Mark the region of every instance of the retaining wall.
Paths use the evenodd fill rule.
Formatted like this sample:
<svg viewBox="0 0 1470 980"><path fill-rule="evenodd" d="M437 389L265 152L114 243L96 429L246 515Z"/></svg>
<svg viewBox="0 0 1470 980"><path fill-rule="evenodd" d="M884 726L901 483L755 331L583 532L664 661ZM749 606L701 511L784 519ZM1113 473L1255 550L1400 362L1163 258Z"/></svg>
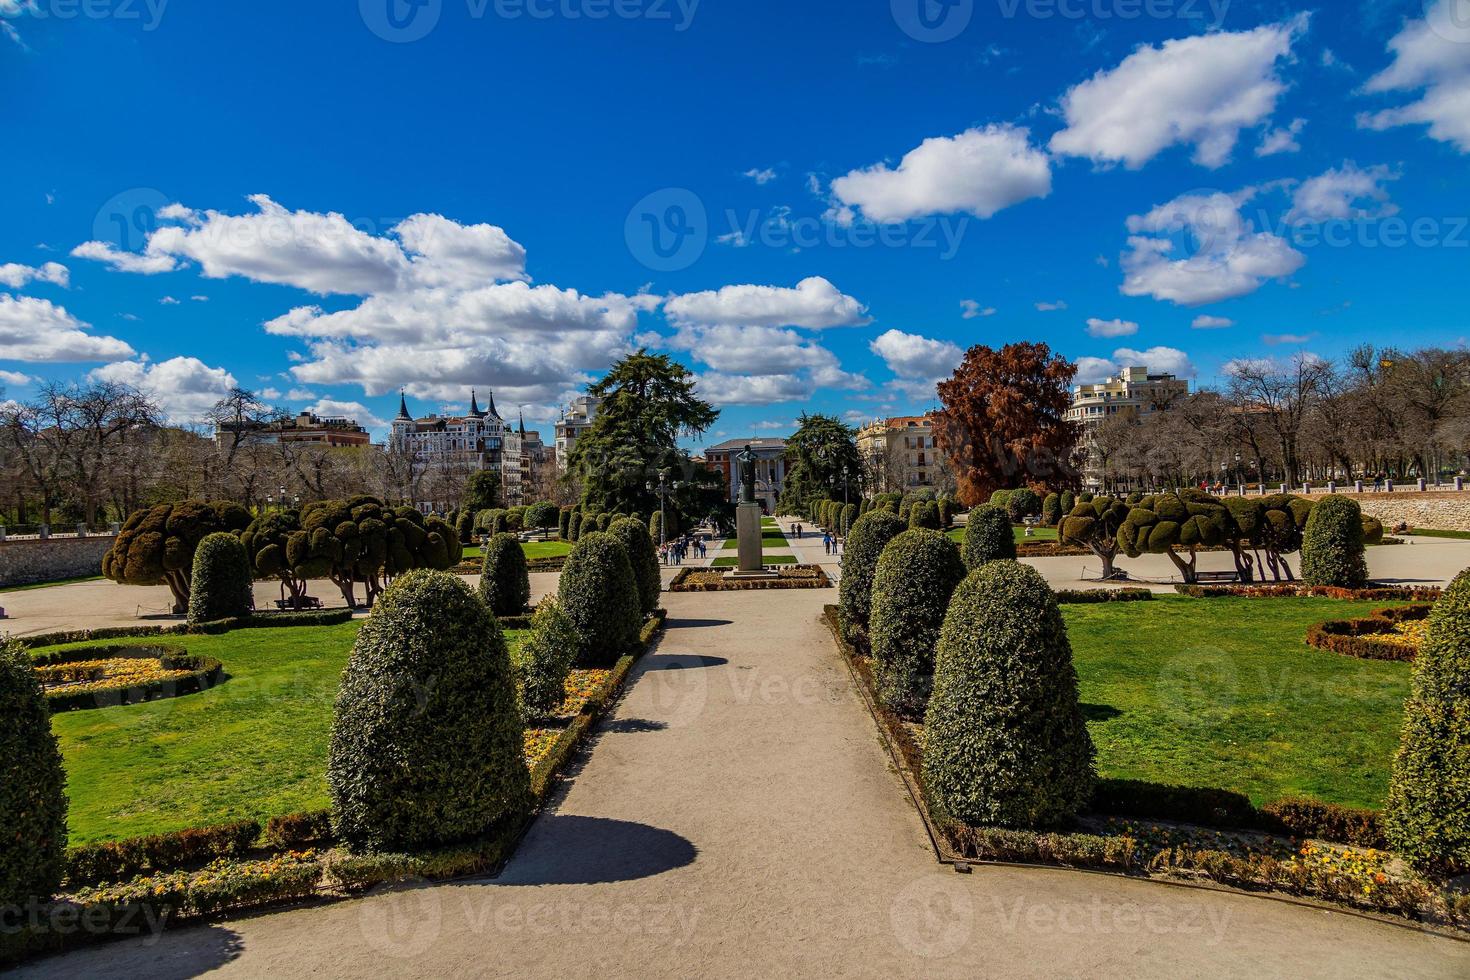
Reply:
<svg viewBox="0 0 1470 980"><path fill-rule="evenodd" d="M99 534L83 538L54 536L47 539L27 538L0 541L0 587L34 584L72 578L100 575L102 558L114 541L113 535Z"/></svg>
<svg viewBox="0 0 1470 980"><path fill-rule="evenodd" d="M1391 493L1386 492L1355 494L1347 494L1358 501L1364 512L1378 519L1390 530L1402 521L1412 527L1445 530L1470 531L1470 491L1443 490L1420 492L1416 490L1396 490Z"/></svg>

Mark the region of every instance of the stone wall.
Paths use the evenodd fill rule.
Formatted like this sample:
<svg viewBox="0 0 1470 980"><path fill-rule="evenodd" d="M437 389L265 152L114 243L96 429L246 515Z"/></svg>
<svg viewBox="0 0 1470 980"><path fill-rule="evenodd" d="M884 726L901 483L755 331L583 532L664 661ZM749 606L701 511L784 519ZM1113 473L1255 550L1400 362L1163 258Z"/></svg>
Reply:
<svg viewBox="0 0 1470 980"><path fill-rule="evenodd" d="M1397 490L1393 492L1347 494L1358 501L1364 512L1380 520L1388 530L1403 522L1411 527L1444 530L1470 531L1470 491L1457 492L1450 490L1420 492L1416 490L1403 491Z"/></svg>
<svg viewBox="0 0 1470 980"><path fill-rule="evenodd" d="M33 584L82 577L100 575L102 557L112 545L113 535L99 534L83 538L54 536L45 540L29 538L0 541L0 587Z"/></svg>

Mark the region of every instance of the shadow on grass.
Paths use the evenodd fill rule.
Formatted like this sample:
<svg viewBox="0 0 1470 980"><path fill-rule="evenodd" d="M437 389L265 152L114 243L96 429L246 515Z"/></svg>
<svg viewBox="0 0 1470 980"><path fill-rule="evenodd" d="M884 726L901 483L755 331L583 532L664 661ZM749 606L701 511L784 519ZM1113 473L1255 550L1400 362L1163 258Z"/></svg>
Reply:
<svg viewBox="0 0 1470 980"><path fill-rule="evenodd" d="M692 842L674 832L634 822L587 816L548 814L538 818L512 860L493 884L505 886L523 886L553 884L595 884L628 881L655 876L693 863L698 853Z"/></svg>
<svg viewBox="0 0 1470 980"><path fill-rule="evenodd" d="M1088 703L1082 703L1081 708L1085 721L1107 721L1121 716L1124 712L1112 706Z"/></svg>

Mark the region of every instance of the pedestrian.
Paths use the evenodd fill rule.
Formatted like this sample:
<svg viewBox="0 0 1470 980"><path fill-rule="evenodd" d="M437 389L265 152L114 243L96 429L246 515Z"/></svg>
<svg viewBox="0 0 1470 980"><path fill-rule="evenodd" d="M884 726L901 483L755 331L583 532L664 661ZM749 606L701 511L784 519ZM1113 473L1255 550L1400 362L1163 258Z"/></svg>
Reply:
<svg viewBox="0 0 1470 980"><path fill-rule="evenodd" d="M832 550L832 539L829 532L824 532L823 539L824 553L831 555Z"/></svg>

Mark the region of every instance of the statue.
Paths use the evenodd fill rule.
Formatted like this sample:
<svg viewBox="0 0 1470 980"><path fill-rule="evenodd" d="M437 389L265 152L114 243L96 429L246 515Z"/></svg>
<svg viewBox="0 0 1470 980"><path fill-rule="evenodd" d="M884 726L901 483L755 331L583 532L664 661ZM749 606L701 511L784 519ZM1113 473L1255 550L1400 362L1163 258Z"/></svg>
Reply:
<svg viewBox="0 0 1470 980"><path fill-rule="evenodd" d="M739 462L739 474L741 483L740 502L744 504L755 504L755 464L756 456L748 443L736 457Z"/></svg>

